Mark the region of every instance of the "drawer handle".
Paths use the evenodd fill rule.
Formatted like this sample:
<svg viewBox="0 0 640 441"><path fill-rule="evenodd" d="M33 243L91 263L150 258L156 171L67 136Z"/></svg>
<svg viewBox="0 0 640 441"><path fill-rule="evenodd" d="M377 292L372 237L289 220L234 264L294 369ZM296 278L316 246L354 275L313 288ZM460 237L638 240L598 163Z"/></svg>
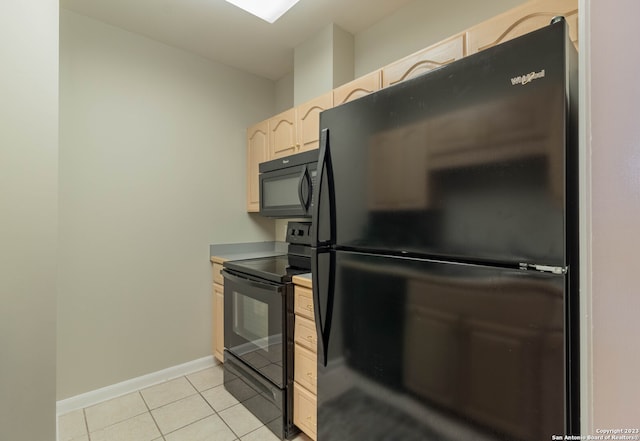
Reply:
<svg viewBox="0 0 640 441"><path fill-rule="evenodd" d="M306 305L306 309L309 311L312 311L313 308L311 304L307 304L309 305Z"/></svg>
<svg viewBox="0 0 640 441"><path fill-rule="evenodd" d="M311 372L307 372L307 374L306 374L309 378L311 380L315 379L314 378L313 373Z"/></svg>

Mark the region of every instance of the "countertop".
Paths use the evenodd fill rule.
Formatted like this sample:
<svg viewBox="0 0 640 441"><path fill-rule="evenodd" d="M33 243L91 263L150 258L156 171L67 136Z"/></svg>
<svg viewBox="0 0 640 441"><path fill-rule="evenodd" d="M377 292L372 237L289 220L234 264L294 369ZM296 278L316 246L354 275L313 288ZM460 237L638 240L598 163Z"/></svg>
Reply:
<svg viewBox="0 0 640 441"><path fill-rule="evenodd" d="M310 273L307 273L303 274L297 275L292 278L293 283L310 289L312 288L312 274Z"/></svg>
<svg viewBox="0 0 640 441"><path fill-rule="evenodd" d="M287 252L287 246L286 242L269 241L264 242L235 243L221 244L214 244L210 245L210 261L218 263L222 263L229 260L238 260L285 255Z"/></svg>

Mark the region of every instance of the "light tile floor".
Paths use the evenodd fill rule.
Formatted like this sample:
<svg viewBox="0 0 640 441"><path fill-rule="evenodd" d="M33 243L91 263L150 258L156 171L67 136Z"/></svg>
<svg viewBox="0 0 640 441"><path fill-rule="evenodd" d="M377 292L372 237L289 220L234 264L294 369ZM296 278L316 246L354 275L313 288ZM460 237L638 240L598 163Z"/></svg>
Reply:
<svg viewBox="0 0 640 441"><path fill-rule="evenodd" d="M63 415L58 417L59 433L59 441L256 441L275 441L279 439L241 404L224 389L222 366L216 366L181 377L120 397ZM311 441L304 434L299 434L294 441Z"/></svg>

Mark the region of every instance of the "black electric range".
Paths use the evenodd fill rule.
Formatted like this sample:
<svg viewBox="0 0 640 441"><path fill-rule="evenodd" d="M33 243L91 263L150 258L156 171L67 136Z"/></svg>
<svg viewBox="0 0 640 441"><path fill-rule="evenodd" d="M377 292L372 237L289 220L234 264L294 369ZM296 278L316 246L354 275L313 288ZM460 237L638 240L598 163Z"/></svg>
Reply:
<svg viewBox="0 0 640 441"><path fill-rule="evenodd" d="M281 256L276 256L224 262L224 268L231 272L255 279L270 281L276 283L290 283L293 276L311 272L309 268L302 268L291 266L289 257L286 254Z"/></svg>
<svg viewBox="0 0 640 441"><path fill-rule="evenodd" d="M293 425L293 353L294 301L292 276L310 272L310 260L308 246L305 242L310 238L310 223L297 223L289 222L287 238L289 250L287 255L224 262L223 266L224 286L224 362L224 387L273 432L282 439L291 438L300 431Z"/></svg>

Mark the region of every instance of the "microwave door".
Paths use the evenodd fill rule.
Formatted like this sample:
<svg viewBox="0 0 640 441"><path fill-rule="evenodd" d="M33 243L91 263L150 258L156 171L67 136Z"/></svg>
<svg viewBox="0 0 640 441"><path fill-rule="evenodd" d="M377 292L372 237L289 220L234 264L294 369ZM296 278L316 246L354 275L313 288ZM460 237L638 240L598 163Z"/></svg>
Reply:
<svg viewBox="0 0 640 441"><path fill-rule="evenodd" d="M295 216L300 214L301 208L299 196L299 180L300 170L285 169L261 174L260 197L260 212L263 216L272 217L278 217Z"/></svg>
<svg viewBox="0 0 640 441"><path fill-rule="evenodd" d="M260 215L277 218L288 217L310 217L311 207L313 203L313 188L316 172L314 164L310 165L305 165L260 174Z"/></svg>

